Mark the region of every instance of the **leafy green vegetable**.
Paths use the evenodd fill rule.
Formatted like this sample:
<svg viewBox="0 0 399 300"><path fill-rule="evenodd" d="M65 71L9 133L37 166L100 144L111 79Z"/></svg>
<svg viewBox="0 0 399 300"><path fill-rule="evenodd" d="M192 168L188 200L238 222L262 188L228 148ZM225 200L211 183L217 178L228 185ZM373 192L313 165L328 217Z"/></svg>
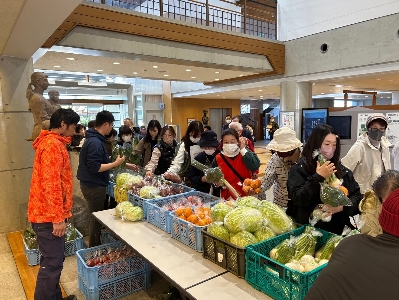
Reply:
<svg viewBox="0 0 399 300"><path fill-rule="evenodd" d="M265 220L260 211L256 209L247 207L237 207L234 209L225 216L224 223L231 233L236 233L242 231L255 232L264 225Z"/></svg>
<svg viewBox="0 0 399 300"><path fill-rule="evenodd" d="M140 183L142 179L140 176L135 175L128 173L121 173L117 175L116 181L116 185L121 188L130 188L130 186L134 183Z"/></svg>
<svg viewBox="0 0 399 300"><path fill-rule="evenodd" d="M223 222L225 217L227 214L229 212L233 210L233 207L229 205L224 202L219 202L221 203L218 203L211 208L211 218L213 222Z"/></svg>
<svg viewBox="0 0 399 300"><path fill-rule="evenodd" d="M243 206L247 207L258 208L261 202L260 200L253 196L246 196L238 199L237 204L239 206Z"/></svg>
<svg viewBox="0 0 399 300"><path fill-rule="evenodd" d="M248 245L257 243L258 241L255 237L254 235L247 231L241 231L235 234L230 237L230 242L235 245L239 247L245 247Z"/></svg>
<svg viewBox="0 0 399 300"><path fill-rule="evenodd" d="M159 196L159 190L157 187L151 186L145 186L140 189L140 197L146 199L151 199L155 198Z"/></svg>
<svg viewBox="0 0 399 300"><path fill-rule="evenodd" d="M269 239L275 236L275 234L273 231L273 230L266 226L262 226L261 228L254 232L254 235L258 241L259 242Z"/></svg>
<svg viewBox="0 0 399 300"><path fill-rule="evenodd" d="M130 202L126 201L118 204L115 209L117 216L123 220L132 221L138 221L143 219L144 217L144 213L142 208L140 207L132 206L134 205Z"/></svg>
<svg viewBox="0 0 399 300"><path fill-rule="evenodd" d="M260 205L258 209L262 214L268 221L270 223L266 224L277 234L280 234L295 229L295 225L291 218L287 216L285 212L277 205L271 202L264 200L262 200Z"/></svg>
<svg viewBox="0 0 399 300"><path fill-rule="evenodd" d="M119 203L115 208L115 212L118 218L122 218L123 211L129 207L133 206L133 204L128 201L126 201Z"/></svg>
<svg viewBox="0 0 399 300"><path fill-rule="evenodd" d="M223 240L228 242L230 239L230 234L228 230L223 224L222 222L212 222L207 228L207 232Z"/></svg>

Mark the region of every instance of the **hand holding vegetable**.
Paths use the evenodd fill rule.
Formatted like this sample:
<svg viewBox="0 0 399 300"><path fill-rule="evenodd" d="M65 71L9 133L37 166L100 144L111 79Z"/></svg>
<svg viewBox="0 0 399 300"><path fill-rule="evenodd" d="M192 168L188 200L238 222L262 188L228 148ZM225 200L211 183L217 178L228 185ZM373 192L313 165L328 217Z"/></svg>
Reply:
<svg viewBox="0 0 399 300"><path fill-rule="evenodd" d="M336 171L334 164L329 161L323 162L325 163L321 165L319 161L317 161L316 173L325 178L327 178L331 175L335 173Z"/></svg>
<svg viewBox="0 0 399 300"><path fill-rule="evenodd" d="M122 157L119 155L118 155L115 160L114 162L115 166L118 166L122 164L125 160L125 156L122 156Z"/></svg>

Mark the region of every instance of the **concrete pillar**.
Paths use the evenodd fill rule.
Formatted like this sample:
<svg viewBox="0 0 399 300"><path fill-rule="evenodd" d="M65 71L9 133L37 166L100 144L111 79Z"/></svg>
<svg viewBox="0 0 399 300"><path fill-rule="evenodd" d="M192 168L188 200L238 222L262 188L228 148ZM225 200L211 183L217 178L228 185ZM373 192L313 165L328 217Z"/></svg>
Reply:
<svg viewBox="0 0 399 300"><path fill-rule="evenodd" d="M134 91L134 90L133 86L130 86L127 90L127 117L128 117L132 119L136 127L137 125L137 123L135 110ZM121 125L123 125L123 120L126 117L123 117L123 119L121 117Z"/></svg>
<svg viewBox="0 0 399 300"><path fill-rule="evenodd" d="M20 230L26 226L26 217L34 153L31 142L24 140L30 136L33 128L33 118L31 112L28 111L28 101L25 96L27 87L30 81L30 76L33 72L33 66L32 59L29 60L5 56L0 56L0 151L1 155L0 164L0 233L4 233L12 231Z"/></svg>
<svg viewBox="0 0 399 300"><path fill-rule="evenodd" d="M299 83L292 81L287 82L282 82L280 86L280 112L291 111L295 111L295 130L299 139L301 139L301 118L302 120L301 112L302 108L312 108L312 83L302 82L304 83Z"/></svg>
<svg viewBox="0 0 399 300"><path fill-rule="evenodd" d="M162 90L164 106L164 117L163 119L165 124L175 124L173 118L172 101L171 86L171 82L169 81L162 81Z"/></svg>
<svg viewBox="0 0 399 300"><path fill-rule="evenodd" d="M399 104L399 92L392 92L392 105L395 105Z"/></svg>

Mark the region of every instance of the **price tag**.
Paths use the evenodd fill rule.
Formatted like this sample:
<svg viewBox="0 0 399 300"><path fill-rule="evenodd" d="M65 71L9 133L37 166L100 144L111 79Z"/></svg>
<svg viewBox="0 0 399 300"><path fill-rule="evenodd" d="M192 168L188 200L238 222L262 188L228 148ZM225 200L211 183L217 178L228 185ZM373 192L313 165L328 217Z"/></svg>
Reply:
<svg viewBox="0 0 399 300"><path fill-rule="evenodd" d="M224 258L223 254L219 253L218 254L218 261L220 264L223 260L223 256Z"/></svg>

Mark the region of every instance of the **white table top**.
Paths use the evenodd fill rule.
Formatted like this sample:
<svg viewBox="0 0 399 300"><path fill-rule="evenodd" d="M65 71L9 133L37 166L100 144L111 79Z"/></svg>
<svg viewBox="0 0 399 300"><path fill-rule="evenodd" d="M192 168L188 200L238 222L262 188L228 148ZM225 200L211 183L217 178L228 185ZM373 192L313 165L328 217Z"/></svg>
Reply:
<svg viewBox="0 0 399 300"><path fill-rule="evenodd" d="M259 299L272 300L274 299L265 294L261 292L256 290L251 286L243 279L238 278L238 277L231 273L227 273L190 288L186 291L195 298L198 299L204 299L205 297L208 299L219 299L217 300L226 299L243 299L247 300L254 299Z"/></svg>
<svg viewBox="0 0 399 300"><path fill-rule="evenodd" d="M136 222L131 222L123 221L114 216L115 212L113 208L112 210L106 210L93 213L94 216L103 224L117 235L159 271L169 279L183 289L187 288L215 276L226 272L227 271L208 260L202 257L202 253L199 253L174 239L170 235L154 226L144 221Z"/></svg>

